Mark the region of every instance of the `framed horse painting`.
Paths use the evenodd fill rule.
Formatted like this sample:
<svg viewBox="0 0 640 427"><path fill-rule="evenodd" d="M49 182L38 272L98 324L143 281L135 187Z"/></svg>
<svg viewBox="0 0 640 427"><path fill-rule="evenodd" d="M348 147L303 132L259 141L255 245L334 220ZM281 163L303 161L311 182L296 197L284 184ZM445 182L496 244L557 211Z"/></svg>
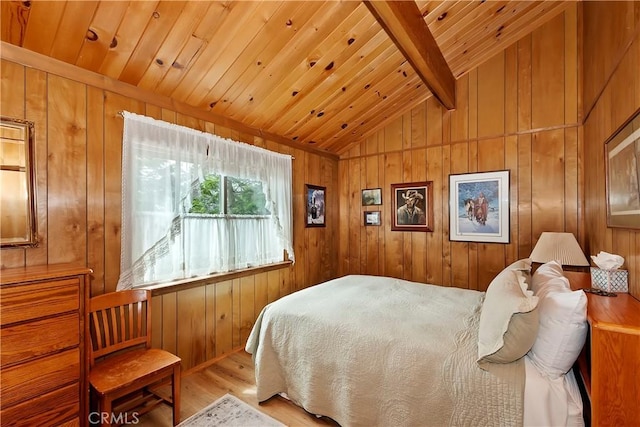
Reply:
<svg viewBox="0 0 640 427"><path fill-rule="evenodd" d="M451 241L483 242L490 243L509 243L510 239L509 220L509 170L500 171L449 175L450 193L450 228L449 237Z"/></svg>

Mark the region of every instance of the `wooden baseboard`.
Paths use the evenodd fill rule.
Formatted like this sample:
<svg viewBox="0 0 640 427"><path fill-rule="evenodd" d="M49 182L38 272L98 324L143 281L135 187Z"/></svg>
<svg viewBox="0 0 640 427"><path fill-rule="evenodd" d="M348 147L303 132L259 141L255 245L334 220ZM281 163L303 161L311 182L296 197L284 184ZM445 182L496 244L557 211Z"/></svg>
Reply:
<svg viewBox="0 0 640 427"><path fill-rule="evenodd" d="M182 371L182 377L204 369L216 363L232 354L238 353L239 352L244 351L244 345L233 349L229 352L208 360L185 371Z"/></svg>

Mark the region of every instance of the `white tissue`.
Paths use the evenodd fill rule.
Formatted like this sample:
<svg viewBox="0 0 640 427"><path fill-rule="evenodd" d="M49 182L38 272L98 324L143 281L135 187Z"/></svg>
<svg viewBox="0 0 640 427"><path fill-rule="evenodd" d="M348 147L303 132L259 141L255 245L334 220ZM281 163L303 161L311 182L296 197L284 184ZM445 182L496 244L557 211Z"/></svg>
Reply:
<svg viewBox="0 0 640 427"><path fill-rule="evenodd" d="M601 250L597 256L591 256L591 258L596 265L600 268L604 270L614 270L620 268L624 263L624 258L616 254L612 254L602 251Z"/></svg>

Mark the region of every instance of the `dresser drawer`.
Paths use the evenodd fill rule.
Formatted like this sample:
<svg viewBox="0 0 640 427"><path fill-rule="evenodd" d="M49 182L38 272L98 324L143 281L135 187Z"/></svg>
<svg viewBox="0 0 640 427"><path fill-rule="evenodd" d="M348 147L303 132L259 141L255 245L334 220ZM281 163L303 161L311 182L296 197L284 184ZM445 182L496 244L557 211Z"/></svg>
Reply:
<svg viewBox="0 0 640 427"><path fill-rule="evenodd" d="M78 346L80 341L80 316L77 311L56 316L8 326L0 329L0 341L2 345L0 349L0 365L4 368L19 362L27 361L58 351Z"/></svg>
<svg viewBox="0 0 640 427"><path fill-rule="evenodd" d="M76 277L72 278L38 283L0 287L0 305L2 313L0 324L5 325L53 315L79 309L80 293L80 280Z"/></svg>
<svg viewBox="0 0 640 427"><path fill-rule="evenodd" d="M1 409L32 399L40 395L51 392L61 387L80 380L80 350L76 348L67 351L8 368L0 370L0 394L2 398L0 405Z"/></svg>
<svg viewBox="0 0 640 427"><path fill-rule="evenodd" d="M67 420L72 420L70 425L79 425L80 403L80 388L78 382L60 389L37 397L33 399L14 406L4 410L0 411L0 417L3 426L51 426L58 425Z"/></svg>

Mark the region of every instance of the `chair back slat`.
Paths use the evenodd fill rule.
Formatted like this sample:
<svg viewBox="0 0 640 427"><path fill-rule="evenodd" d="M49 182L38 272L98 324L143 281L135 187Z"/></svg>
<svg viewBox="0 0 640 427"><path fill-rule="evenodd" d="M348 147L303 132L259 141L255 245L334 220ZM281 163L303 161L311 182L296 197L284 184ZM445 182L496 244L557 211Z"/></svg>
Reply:
<svg viewBox="0 0 640 427"><path fill-rule="evenodd" d="M119 316L119 323L120 327L119 334L119 339L123 341L123 337L127 336L126 329L128 318L124 316L126 316L126 312L130 304L124 304L114 309L116 315Z"/></svg>
<svg viewBox="0 0 640 427"><path fill-rule="evenodd" d="M96 334L98 335L91 334L92 336L92 348L95 341L95 343L96 347L100 348L104 347L105 343L104 345L105 338L104 334ZM91 313L90 314L90 325L97 325L100 323L101 317L99 312L93 312Z"/></svg>
<svg viewBox="0 0 640 427"><path fill-rule="evenodd" d="M90 340L91 340L90 357L91 366L93 366L96 359L131 347L142 346L150 349L151 345L150 329L151 325L151 292L146 290L125 290L92 297L89 302Z"/></svg>
<svg viewBox="0 0 640 427"><path fill-rule="evenodd" d="M143 326L142 319L142 307L139 302L137 306L137 310L136 311L137 315L137 319L136 324L133 320L133 318L131 323L136 325L136 336L138 336L142 335L142 330Z"/></svg>
<svg viewBox="0 0 640 427"><path fill-rule="evenodd" d="M117 308L121 306L115 306L117 307L104 308L102 311L103 318L105 319L106 325L108 325L104 332L105 336L105 345L108 346L110 342L117 342L119 336L123 336L122 334L118 335L119 331L118 326Z"/></svg>

